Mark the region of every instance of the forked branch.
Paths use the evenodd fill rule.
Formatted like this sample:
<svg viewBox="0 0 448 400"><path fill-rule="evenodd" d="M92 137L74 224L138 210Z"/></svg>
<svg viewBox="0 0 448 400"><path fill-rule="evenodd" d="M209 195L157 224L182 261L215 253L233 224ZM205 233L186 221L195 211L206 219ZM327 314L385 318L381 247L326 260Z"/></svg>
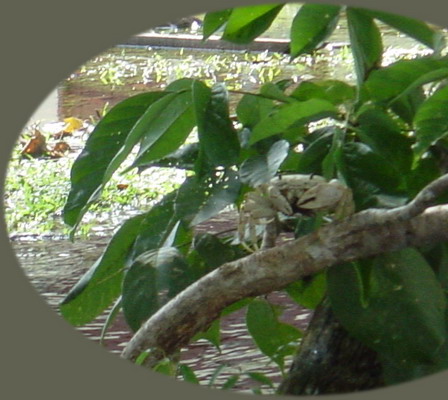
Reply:
<svg viewBox="0 0 448 400"><path fill-rule="evenodd" d="M206 329L220 314L225 307L243 298L265 294L282 289L293 282L339 264L398 250L411 246L419 246L436 243L448 240L448 205L435 206L438 196L448 189L448 175L444 175L423 189L412 202L405 206L390 210L366 210L341 221L331 223L310 234L277 247L260 251L236 261L224 264L191 285L168 303L142 325L124 349L121 357L134 361L144 350L153 350L145 360L144 365L152 367L163 357L171 354L188 343L195 334Z"/></svg>

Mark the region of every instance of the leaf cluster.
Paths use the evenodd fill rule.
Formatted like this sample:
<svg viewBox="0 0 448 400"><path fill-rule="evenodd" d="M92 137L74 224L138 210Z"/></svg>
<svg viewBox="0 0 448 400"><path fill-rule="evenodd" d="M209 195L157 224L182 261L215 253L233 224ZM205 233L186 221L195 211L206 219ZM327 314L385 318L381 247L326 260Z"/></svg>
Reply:
<svg viewBox="0 0 448 400"><path fill-rule="evenodd" d="M210 87L196 79L179 79L162 91L149 92L128 98L111 109L97 125L71 170L71 189L64 208L64 221L75 230L89 206L98 199L106 183L136 148L131 168L161 166L189 170L189 176L179 188L170 193L151 209L123 223L98 261L72 290L62 304L61 311L66 319L76 325L86 324L117 300L132 330L137 331L142 323L186 287L221 264L241 257L245 252L231 236L194 235L195 227L230 206L238 207L245 192L281 173L319 174L328 179L338 178L352 188L357 211L369 208L391 208L407 203L426 185L446 171L448 120L448 63L441 34L426 24L409 18L359 8L305 3L295 16L290 29L290 57L312 52L330 38L340 18L346 20L356 76L356 84L335 80L305 80L296 85L290 80L266 83L255 93L242 93L234 110L229 107L229 91L221 83ZM388 382L395 383L444 369L448 364L447 307L448 258L446 244L428 249L411 249L335 268L331 272L291 285L286 291L292 299L309 308L315 308L327 291L337 316L349 332L377 352L383 361ZM247 326L258 348L282 369L294 343L303 335L296 328L279 322L276 310L262 299L252 299L233 308L247 306ZM204 40L222 28L222 39L241 44L248 43L266 31L284 5L271 4L230 9L206 14L204 21ZM378 22L386 24L426 46L432 52L428 56L382 65L383 43ZM219 347L219 322L202 335ZM307 233L313 224L303 218L296 221L295 236ZM189 369L181 367L181 375L187 380L196 380Z"/></svg>

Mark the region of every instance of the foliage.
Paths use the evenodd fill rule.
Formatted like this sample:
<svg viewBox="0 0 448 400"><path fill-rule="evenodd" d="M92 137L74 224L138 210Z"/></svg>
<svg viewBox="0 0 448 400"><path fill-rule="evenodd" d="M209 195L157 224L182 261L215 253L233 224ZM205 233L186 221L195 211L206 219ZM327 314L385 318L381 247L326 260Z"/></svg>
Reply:
<svg viewBox="0 0 448 400"><path fill-rule="evenodd" d="M112 108L96 127L72 168L70 193L64 208L64 221L75 231L89 207L98 199L109 180L137 146L138 151L132 162L132 168L162 165L189 170L190 174L181 186L167 195L150 210L124 223L100 259L68 295L60 309L64 317L75 324L83 324L95 317L120 296L122 308L131 328L136 331L144 321L186 286L223 263L240 257L245 253L233 237L194 237L194 227L229 206L239 206L246 191L280 173L312 173L340 179L353 190L357 211L369 208L391 208L409 202L420 189L446 171L444 161L448 149L447 78L448 64L440 34L426 24L404 17L352 7L309 4L300 7L291 27L291 57L312 52L330 37L339 18L346 18L357 83L334 80L305 80L296 85L290 80L265 83L257 93L243 93L234 109L229 107L229 92L221 83L210 87L202 81L186 78L173 82L163 90L133 96ZM308 307L315 307L327 289L336 314L350 333L378 352L384 363L387 382L394 383L443 369L448 365L447 324L447 250L445 244L437 247L439 258L431 257L433 249L407 249L401 252L342 266L309 282L297 282L285 290L290 297ZM262 299L248 299L247 326L259 349L282 368L294 342L302 335L294 327L278 322L276 310ZM205 38L223 28L222 38L237 43L248 43L266 30L283 6L273 4L231 9L207 14L204 21ZM431 55L383 65L383 49L379 21L418 41L431 50ZM182 365L179 370L183 379L196 383L194 372ZM219 336L214 325L208 336L219 347ZM194 133L198 140L192 145L184 143ZM113 265L106 261L115 253Z"/></svg>

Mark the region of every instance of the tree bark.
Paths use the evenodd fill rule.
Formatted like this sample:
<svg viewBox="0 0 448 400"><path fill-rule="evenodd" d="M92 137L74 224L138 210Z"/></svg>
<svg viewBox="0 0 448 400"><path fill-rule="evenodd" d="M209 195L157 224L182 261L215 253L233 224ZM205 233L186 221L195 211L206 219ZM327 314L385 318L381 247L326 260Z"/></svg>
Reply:
<svg viewBox="0 0 448 400"><path fill-rule="evenodd" d="M384 386L382 375L382 366L375 352L348 334L338 321L331 309L328 299L324 300L316 309L286 379L282 382L278 390L278 394L301 395L336 394L347 393L377 388Z"/></svg>
<svg viewBox="0 0 448 400"><path fill-rule="evenodd" d="M266 294L276 290L280 290L293 282L339 264L398 250L411 246L419 246L448 240L448 206L436 206L409 220L403 220L390 211L384 213L367 211L355 215L343 221L329 224L310 234L272 249L258 252L233 262L227 263L216 269L187 288L163 307L146 322L141 327L124 349L121 357L135 361L142 351L153 349L151 355L145 359L144 365L153 366L164 356L172 354L181 347L187 344L195 334L206 329L217 318L225 307L244 298Z"/></svg>
<svg viewBox="0 0 448 400"><path fill-rule="evenodd" d="M149 355L145 359L142 364L149 367L156 365L159 360L174 353L189 342L194 335L207 329L224 308L244 298L267 294L273 291L283 289L293 282L339 264L403 249L409 247L437 243L448 240L448 205L436 206L438 197L448 189L448 173L427 185L408 205L389 210L374 209L363 211L341 221L337 221L324 226L312 233L274 248L261 251L233 262L226 263L200 279L180 293L163 307L141 326L122 352L122 357L135 362L142 352L149 351Z"/></svg>

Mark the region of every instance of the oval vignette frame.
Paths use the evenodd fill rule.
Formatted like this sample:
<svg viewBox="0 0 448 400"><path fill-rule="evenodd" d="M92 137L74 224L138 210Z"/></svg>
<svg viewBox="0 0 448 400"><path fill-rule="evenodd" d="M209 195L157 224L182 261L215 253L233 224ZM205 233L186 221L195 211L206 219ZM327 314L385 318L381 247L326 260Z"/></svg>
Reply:
<svg viewBox="0 0 448 400"><path fill-rule="evenodd" d="M122 362L115 355L107 353L94 343L90 343L54 313L32 287L18 266L6 236L2 234L3 266L2 289L7 315L2 335L6 355L2 361L9 371L2 390L20 397L43 394L48 398L58 398L62 395L69 399L92 394L119 400L128 395L159 395L201 399L209 398L210 392L189 384L179 383L173 385L171 379ZM2 148L2 173L7 164L12 147L22 127L48 93L77 66L123 38L143 30L169 17L185 16L197 12L228 7L262 3L267 1L252 1L194 0L186 4L179 0L158 4L154 14L154 5L131 0L126 2L128 9L89 2L81 0L69 7L57 9L48 5L27 5L25 10L21 4L9 5L3 37L7 38L5 59L12 59L3 72L10 79L4 83L8 104L5 115L7 137ZM427 395L447 394L448 371L421 380L374 391L350 395L362 399L394 399L401 396L411 399ZM437 0L430 0L420 5L403 0L394 3L384 0L346 0L346 4L380 8L391 12L400 13L400 5L412 16L448 27L448 16L444 22L440 15L448 15L446 5ZM213 397L218 399L237 398L242 396L213 390ZM327 3L341 3L333 0L326 0ZM425 13L424 18L419 17L423 9Z"/></svg>

